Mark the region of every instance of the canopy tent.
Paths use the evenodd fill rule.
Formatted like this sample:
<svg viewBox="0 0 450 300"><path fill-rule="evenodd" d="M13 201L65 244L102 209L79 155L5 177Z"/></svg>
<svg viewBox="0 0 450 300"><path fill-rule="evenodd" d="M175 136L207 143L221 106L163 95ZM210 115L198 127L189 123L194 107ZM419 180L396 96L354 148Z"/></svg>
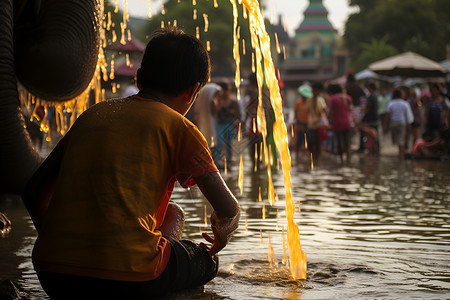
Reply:
<svg viewBox="0 0 450 300"><path fill-rule="evenodd" d="M447 71L443 66L438 63L420 55L412 52L405 52L405 53L387 58L373 63L369 65L369 70L381 75L391 76L412 77L442 77L446 75Z"/></svg>

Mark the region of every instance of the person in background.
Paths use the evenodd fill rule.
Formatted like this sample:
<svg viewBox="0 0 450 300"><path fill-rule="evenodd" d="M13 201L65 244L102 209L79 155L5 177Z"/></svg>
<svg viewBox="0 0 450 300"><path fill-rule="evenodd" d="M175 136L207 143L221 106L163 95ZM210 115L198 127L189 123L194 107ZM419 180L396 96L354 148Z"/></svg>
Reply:
<svg viewBox="0 0 450 300"><path fill-rule="evenodd" d="M223 168L225 163L222 164L221 154L223 146L225 146L225 156L227 167L228 169L232 160L232 148L233 140L236 135L236 129L240 121L241 116L239 104L236 99L232 98L231 92L232 90L232 85L228 82L219 82L223 92L218 98L217 119L217 137L216 152L217 156L214 161L219 162L219 168Z"/></svg>
<svg viewBox="0 0 450 300"><path fill-rule="evenodd" d="M308 111L309 116L308 123L308 146L312 155L313 159L315 163L319 162L320 157L321 153L321 142L327 139L327 127L323 119L326 118L326 110L327 106L324 98L322 95L324 88L322 84L318 82L312 84L312 97L307 99L306 108ZM326 134L323 137L318 134ZM320 130L324 131L321 133Z"/></svg>
<svg viewBox="0 0 450 300"><path fill-rule="evenodd" d="M413 148L412 154L419 157L430 158L439 158L444 156L448 156L450 153L450 130L448 128L441 133L443 134L439 136L436 131L434 132L426 132L423 134L423 138L417 140Z"/></svg>
<svg viewBox="0 0 450 300"><path fill-rule="evenodd" d="M442 94L441 89L439 85L433 82L430 86L431 97L425 107L425 111L424 115L425 123L426 130L432 132L436 132L440 135L443 131L446 118L445 117L446 110L448 110L445 100Z"/></svg>
<svg viewBox="0 0 450 300"><path fill-rule="evenodd" d="M247 136L249 152L253 170L260 170L259 165L261 159L261 152L263 141L263 137L257 126L258 107L259 99L259 90L256 73L251 73L248 78L248 85L244 101L245 103L245 135ZM272 147L272 151L273 155L276 155L272 140L273 140L273 125L275 118L274 112L270 102L270 96L267 87L261 87L262 91L262 97L261 101L266 123L267 136L266 141L268 146Z"/></svg>
<svg viewBox="0 0 450 300"><path fill-rule="evenodd" d="M212 153L215 160L218 155L215 146L217 142L217 124L216 117L218 109L218 99L222 92L222 88L218 84L214 83L207 83L203 89L199 92L198 98L193 108L195 112L194 113L194 122L198 127L198 128L205 138Z"/></svg>
<svg viewBox="0 0 450 300"><path fill-rule="evenodd" d="M348 95L344 94L340 85L334 84L330 84L327 88L327 92L329 95L328 103L329 107L329 115L331 120L333 133L336 140L337 150L341 163L344 163L343 153L345 153L346 157L345 161L349 163L350 157L350 142L352 126L351 127L350 115L352 104L352 98Z"/></svg>
<svg viewBox="0 0 450 300"><path fill-rule="evenodd" d="M139 93L131 97L103 101L91 107L82 114L31 178L22 197L38 233L32 254L33 264L44 291L53 299L153 299L174 291L203 285L215 277L218 270L218 253L227 245L239 222L240 207L218 172L205 139L197 128L184 117L210 75L209 53L199 40L174 27L167 27L154 33L146 48L137 77ZM185 188L197 184L213 209L210 219L213 237L204 231L203 236L208 244L181 239L185 220L182 208L169 200L177 180Z"/></svg>
<svg viewBox="0 0 450 300"><path fill-rule="evenodd" d="M397 88L393 90L393 98L388 104L384 121L383 128L383 133L386 134L388 127L391 133L392 141L393 144L398 146L399 152L399 158L403 160L405 157L405 139L406 129L413 121L413 114L409 104L402 98L403 93L401 89Z"/></svg>
<svg viewBox="0 0 450 300"><path fill-rule="evenodd" d="M359 106L361 103L361 98L366 96L364 92L364 91L356 80L354 74L355 73L351 70L350 69L347 73L347 77L345 87L346 94L347 94L351 97L353 106Z"/></svg>
<svg viewBox="0 0 450 300"><path fill-rule="evenodd" d="M380 92L378 96L378 111L379 119L382 123L384 119L386 112L386 108L388 103L391 99L392 98L388 88L384 87L382 87Z"/></svg>
<svg viewBox="0 0 450 300"><path fill-rule="evenodd" d="M300 156L300 152L306 152L306 146L305 142L306 138L306 134L308 129L308 123L310 119L308 107L307 103L313 96L311 85L304 84L298 87L298 91L300 96L295 103L294 107L295 117L295 147L296 159L299 160Z"/></svg>
<svg viewBox="0 0 450 300"><path fill-rule="evenodd" d="M375 82L369 82L367 85L368 92L369 94L367 98L367 102L364 111L364 115L362 119L362 126L368 126L376 131L375 144L375 153L379 153L379 135L378 124L379 120L378 115L378 103L377 88Z"/></svg>
<svg viewBox="0 0 450 300"><path fill-rule="evenodd" d="M346 94L350 96L352 100L352 104L351 119L352 125L357 128L362 118L366 100L366 95L364 91L356 80L353 71L349 70L347 73L347 80L345 86L345 90ZM360 129L360 138L359 147L355 152L364 152L364 132Z"/></svg>
<svg viewBox="0 0 450 300"><path fill-rule="evenodd" d="M410 144L412 147L416 142L419 137L420 125L421 122L420 109L421 104L416 92L415 89L411 89L406 86L403 90L404 94L405 92L404 98L409 104L413 113L413 121L409 129L406 134L405 139L405 149L406 153L410 148Z"/></svg>

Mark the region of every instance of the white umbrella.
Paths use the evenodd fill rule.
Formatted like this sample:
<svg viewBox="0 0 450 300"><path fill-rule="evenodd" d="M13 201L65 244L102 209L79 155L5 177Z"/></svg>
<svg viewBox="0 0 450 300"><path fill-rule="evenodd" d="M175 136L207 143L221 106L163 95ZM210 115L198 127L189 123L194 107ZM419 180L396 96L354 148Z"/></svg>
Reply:
<svg viewBox="0 0 450 300"><path fill-rule="evenodd" d="M373 79L381 80L391 82L397 80L397 78L395 77L383 76L376 73L368 69L364 69L364 70L359 72L355 74L355 78L356 80Z"/></svg>
<svg viewBox="0 0 450 300"><path fill-rule="evenodd" d="M405 53L384 59L369 65L369 69L374 72L383 75L391 76L414 77L432 77L445 76L447 70L440 64L418 54L411 52L405 52Z"/></svg>
<svg viewBox="0 0 450 300"><path fill-rule="evenodd" d="M355 74L355 78L356 80L371 79L377 79L381 76L368 69L364 69L364 70L359 72Z"/></svg>

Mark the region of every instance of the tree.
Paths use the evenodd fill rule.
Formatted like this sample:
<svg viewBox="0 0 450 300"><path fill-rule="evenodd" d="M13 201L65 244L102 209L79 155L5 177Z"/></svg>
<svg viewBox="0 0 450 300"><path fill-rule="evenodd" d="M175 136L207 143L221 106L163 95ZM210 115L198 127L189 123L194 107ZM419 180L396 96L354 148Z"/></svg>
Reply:
<svg viewBox="0 0 450 300"><path fill-rule="evenodd" d="M386 36L379 40L372 38L370 43L363 43L361 46L362 51L354 63L355 69L360 70L364 69L371 63L382 59L388 57L398 54L398 52L395 47L391 46L387 42L389 38L387 34Z"/></svg>
<svg viewBox="0 0 450 300"><path fill-rule="evenodd" d="M390 46L394 48L398 52L413 51L435 60L441 60L445 58L445 45L449 43L450 35L450 27L449 23L450 9L449 1L443 0L418 0L414 1L394 0L377 0L375 6L375 1L357 0L351 0L349 5L356 5L360 8L359 12L351 15L347 21L345 30L344 39L352 60L352 66L356 69L361 67L360 63L370 58L368 57L359 58L365 52L364 45L371 44L372 39L381 41L384 37L389 36L389 38L383 41L383 47Z"/></svg>
<svg viewBox="0 0 450 300"><path fill-rule="evenodd" d="M197 27L200 38L206 45L209 40L210 46L210 54L212 65L212 72L213 76L234 76L235 64L233 58L233 12L231 3L228 1L218 1L218 6L214 8L214 1L198 0L195 6L192 1L188 1L168 0L165 4L165 14L160 14L153 16L141 31L140 36L148 38L152 32L161 27L162 21L166 27L169 23L173 25L176 19L177 26L181 27L186 32L196 35ZM243 68L248 70L251 65L251 48L248 21L243 19L241 6L239 6L239 15L238 23L240 27L240 37L245 40L246 55L242 57ZM208 21L208 29L205 33L206 17ZM240 41L241 56L243 55L242 44ZM196 10L196 19L194 19L194 10Z"/></svg>

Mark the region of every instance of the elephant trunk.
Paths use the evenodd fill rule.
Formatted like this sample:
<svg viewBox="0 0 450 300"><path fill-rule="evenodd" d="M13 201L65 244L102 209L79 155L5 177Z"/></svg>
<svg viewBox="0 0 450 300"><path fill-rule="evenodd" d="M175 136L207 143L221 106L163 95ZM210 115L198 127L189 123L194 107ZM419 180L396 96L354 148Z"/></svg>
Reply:
<svg viewBox="0 0 450 300"><path fill-rule="evenodd" d="M13 7L12 0L0 0L0 102L0 173L0 193L20 193L23 189L27 181L40 164L41 160L38 154L33 148L30 138L25 129L24 120L20 106L17 89L17 83L14 68L13 41Z"/></svg>
<svg viewBox="0 0 450 300"><path fill-rule="evenodd" d="M101 25L103 1L99 0L42 0L36 15L36 6L24 11L25 17L21 17L15 27L14 36L15 67L19 81L25 86L28 91L40 98L50 101L63 101L72 99L80 94L87 88L94 74L98 57L99 41L99 29Z"/></svg>
<svg viewBox="0 0 450 300"><path fill-rule="evenodd" d="M94 74L98 57L99 39L99 32L101 24L103 0L54 0L28 1L24 8L20 10L22 15L14 17L13 0L0 0L0 148L0 193L21 193L29 179L43 160L33 147L25 126L17 90L17 79L34 95L48 101L64 101L74 98L86 90Z"/></svg>

